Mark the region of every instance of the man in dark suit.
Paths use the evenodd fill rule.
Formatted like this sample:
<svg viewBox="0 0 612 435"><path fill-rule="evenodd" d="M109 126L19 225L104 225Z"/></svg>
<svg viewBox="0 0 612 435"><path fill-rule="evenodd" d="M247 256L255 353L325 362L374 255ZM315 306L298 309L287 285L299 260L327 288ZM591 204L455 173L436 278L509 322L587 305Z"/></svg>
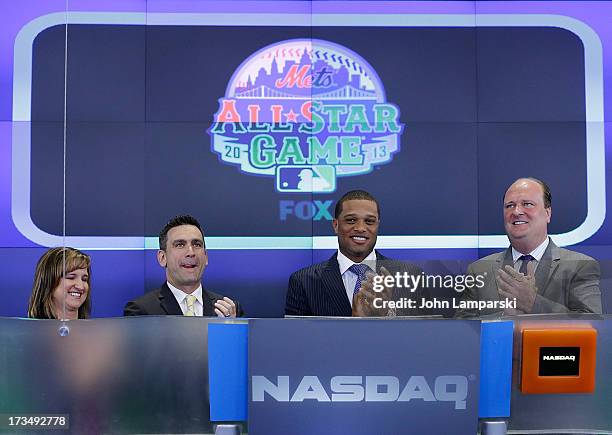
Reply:
<svg viewBox="0 0 612 435"><path fill-rule="evenodd" d="M242 314L238 303L211 291L204 289L201 283L201 278L208 261L203 232L198 221L190 215L175 217L167 223L160 233L159 238L159 244L160 248L157 253L158 264L166 269L166 282L159 288L149 292L133 301L128 302L124 309L124 316L151 315L171 315L204 316L235 317Z"/></svg>
<svg viewBox="0 0 612 435"><path fill-rule="evenodd" d="M471 264L468 268L467 274L484 278L482 287L473 286L464 292L456 317L465 317L503 312L510 315L545 313L602 313L602 306L599 286L600 272L599 263L589 256L557 247L548 236L547 228L552 212L551 206L552 196L549 188L543 181L533 178L522 178L515 181L507 190L504 197L504 225L511 246L505 251L487 256ZM488 305L476 308L477 303Z"/></svg>
<svg viewBox="0 0 612 435"><path fill-rule="evenodd" d="M337 203L332 226L338 238L339 250L328 260L299 270L290 276L284 314L302 316L383 316L425 314L416 307L391 308L382 301L400 301L404 298L413 299L419 305L423 294L421 289L395 288L388 286L381 292L375 291L375 275L383 276L405 273L416 276L422 275L422 270L413 265L392 260L374 251L378 233L380 213L378 202L370 193L360 190L347 192Z"/></svg>

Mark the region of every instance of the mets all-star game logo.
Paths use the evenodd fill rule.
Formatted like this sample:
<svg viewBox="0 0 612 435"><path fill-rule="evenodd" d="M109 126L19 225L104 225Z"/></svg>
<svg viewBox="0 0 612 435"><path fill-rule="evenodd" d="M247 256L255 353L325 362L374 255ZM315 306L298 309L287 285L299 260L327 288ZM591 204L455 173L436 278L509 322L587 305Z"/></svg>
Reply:
<svg viewBox="0 0 612 435"><path fill-rule="evenodd" d="M276 177L276 189L280 192L333 192L336 188L336 177L365 174L373 170L373 166L389 162L393 154L399 151L401 130L398 107L386 101L384 88L373 68L360 56L347 48L327 41L312 39L294 39L273 44L258 51L245 60L235 72L227 87L209 132L212 150L226 163L238 166L242 172L264 176Z"/></svg>

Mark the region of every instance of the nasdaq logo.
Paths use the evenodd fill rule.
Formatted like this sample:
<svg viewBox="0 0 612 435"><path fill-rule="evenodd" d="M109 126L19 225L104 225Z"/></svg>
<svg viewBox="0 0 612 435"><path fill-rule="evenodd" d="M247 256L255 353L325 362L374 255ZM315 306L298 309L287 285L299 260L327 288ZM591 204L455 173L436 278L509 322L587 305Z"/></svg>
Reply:
<svg viewBox="0 0 612 435"><path fill-rule="evenodd" d="M549 355L544 355L542 359L545 361L576 361L576 357L573 355L553 355L555 356Z"/></svg>
<svg viewBox="0 0 612 435"><path fill-rule="evenodd" d="M208 132L211 138L211 148L225 164L234 165L243 173L275 178L275 187L278 192L305 193L335 192L337 177L362 175L371 172L374 166L390 162L393 156L400 148L400 136L403 130L398 107L386 101L384 87L371 65L356 53L343 46L327 41L312 39L293 39L272 44L254 53L239 66L230 81Z"/></svg>
<svg viewBox="0 0 612 435"><path fill-rule="evenodd" d="M328 383L323 383L318 376L304 376L295 387L295 378L291 384L296 388L290 389L290 376L277 376L275 380L271 380L264 376L252 376L252 394L251 398L253 402L262 402L269 398L279 402L302 402L306 400L311 400L319 402L409 402L413 400L421 400L425 402L452 402L455 410L465 410L468 393L468 378L464 376L439 376L434 379L433 388L424 376L412 376L403 384L396 376L332 376Z"/></svg>
<svg viewBox="0 0 612 435"><path fill-rule="evenodd" d="M540 347L540 357L538 373L539 376L578 376L580 373L580 359L581 347Z"/></svg>

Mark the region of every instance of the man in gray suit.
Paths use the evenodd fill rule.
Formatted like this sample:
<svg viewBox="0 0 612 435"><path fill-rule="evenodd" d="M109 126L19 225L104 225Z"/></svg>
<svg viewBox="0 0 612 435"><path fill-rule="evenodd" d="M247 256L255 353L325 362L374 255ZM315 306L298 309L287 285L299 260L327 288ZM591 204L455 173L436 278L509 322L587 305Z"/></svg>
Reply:
<svg viewBox="0 0 612 435"><path fill-rule="evenodd" d="M505 251L487 256L471 264L466 274L483 277L484 285L471 287L464 292L456 316L465 317L502 312L508 315L547 313L602 313L602 306L599 286L600 272L599 263L590 256L557 247L547 234L547 227L552 215L550 189L543 181L533 178L522 178L515 181L507 190L504 197L504 226L511 246Z"/></svg>

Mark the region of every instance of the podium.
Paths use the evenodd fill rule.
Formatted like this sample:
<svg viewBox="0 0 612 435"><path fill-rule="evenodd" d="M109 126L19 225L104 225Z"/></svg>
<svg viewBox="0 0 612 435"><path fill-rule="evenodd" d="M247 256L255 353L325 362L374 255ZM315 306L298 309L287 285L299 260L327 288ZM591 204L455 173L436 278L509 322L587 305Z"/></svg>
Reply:
<svg viewBox="0 0 612 435"><path fill-rule="evenodd" d="M612 417L608 406L612 398L612 316L530 316L498 321L431 319L239 319L235 320L177 317L112 318L64 322L53 320L0 318L0 433L214 433L217 428L231 434L231 424L252 434L318 434L322 433L389 434L451 433L456 434L497 433L528 431L603 433L612 429ZM521 391L522 333L526 329L596 329L595 386L591 393L528 394ZM10 426L8 416L67 415L68 423L64 430Z"/></svg>

